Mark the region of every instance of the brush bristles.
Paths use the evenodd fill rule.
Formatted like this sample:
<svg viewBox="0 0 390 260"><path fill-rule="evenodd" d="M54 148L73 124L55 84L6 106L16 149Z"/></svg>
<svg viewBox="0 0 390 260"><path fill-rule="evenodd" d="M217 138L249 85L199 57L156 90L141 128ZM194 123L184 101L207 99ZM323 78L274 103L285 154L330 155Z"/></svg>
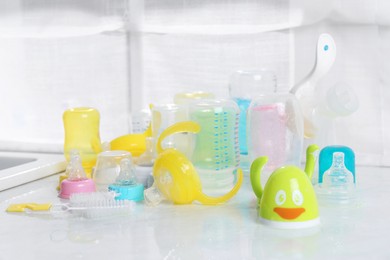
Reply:
<svg viewBox="0 0 390 260"><path fill-rule="evenodd" d="M108 192L94 192L92 193L83 193L73 194L70 198L69 208L75 215L87 218L101 218L113 216L124 215L129 215L133 209L135 202L126 200L115 200L115 194Z"/></svg>

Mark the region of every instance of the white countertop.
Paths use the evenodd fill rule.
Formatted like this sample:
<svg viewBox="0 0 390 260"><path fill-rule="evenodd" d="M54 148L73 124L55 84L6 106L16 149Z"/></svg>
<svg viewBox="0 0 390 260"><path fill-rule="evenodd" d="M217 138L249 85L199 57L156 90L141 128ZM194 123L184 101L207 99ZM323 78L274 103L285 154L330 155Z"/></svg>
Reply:
<svg viewBox="0 0 390 260"><path fill-rule="evenodd" d="M390 259L389 233L390 229L390 168L357 167L357 179L359 191L359 200L357 204L345 207L335 206L320 206L321 227L317 230L299 230L295 231L275 229L260 224L256 219L256 199L251 189L248 176L244 179L244 184L237 196L225 205L217 206L188 205L184 206L176 206L169 204L162 204L154 208L148 207L141 203L136 205L136 210L130 217L107 220L94 220L70 218L43 218L38 216L16 215L6 213L5 209L10 203L33 202L41 203L48 202L59 202L55 188L58 182L58 175L53 176L0 192L0 260L13 259L149 259L286 259Z"/></svg>

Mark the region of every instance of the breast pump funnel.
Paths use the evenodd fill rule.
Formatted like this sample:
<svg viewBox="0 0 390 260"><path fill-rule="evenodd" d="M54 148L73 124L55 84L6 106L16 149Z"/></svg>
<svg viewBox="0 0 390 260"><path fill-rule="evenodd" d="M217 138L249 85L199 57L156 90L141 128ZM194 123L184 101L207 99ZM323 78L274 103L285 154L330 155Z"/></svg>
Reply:
<svg viewBox="0 0 390 260"><path fill-rule="evenodd" d="M315 110L318 105L318 98L316 95L316 87L318 83L329 71L333 65L336 57L336 45L334 40L332 36L328 34L321 34L318 39L316 51L316 58L314 67L312 71L301 82L297 84L291 89L291 93L295 95L298 99L300 103L304 117L304 129L305 137L310 138L314 137L318 128L315 123Z"/></svg>
<svg viewBox="0 0 390 260"><path fill-rule="evenodd" d="M219 197L209 197L202 192L202 186L198 175L193 164L180 152L173 148L164 149L161 145L162 141L167 137L173 134L186 132L193 133L198 133L200 130L200 126L194 122L184 121L173 125L167 128L160 136L157 143L157 149L158 155L153 168L154 183L152 187L146 190L144 194L146 203L150 205L156 205L166 198L176 204L189 204L196 200L203 204L210 205L219 204L225 202L234 196L241 186L243 177L240 168L237 172L237 184L227 193Z"/></svg>

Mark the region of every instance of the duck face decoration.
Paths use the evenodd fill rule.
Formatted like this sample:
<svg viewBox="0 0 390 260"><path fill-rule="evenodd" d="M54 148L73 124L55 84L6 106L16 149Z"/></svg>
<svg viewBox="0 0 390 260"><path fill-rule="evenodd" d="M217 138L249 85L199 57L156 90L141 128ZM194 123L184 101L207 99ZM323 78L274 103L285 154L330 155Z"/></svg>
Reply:
<svg viewBox="0 0 390 260"><path fill-rule="evenodd" d="M305 172L295 166L287 166L279 168L273 172L263 190L260 180L261 170L267 161L267 157L259 157L252 163L251 170L251 181L252 187L258 199L259 212L258 213L260 221L264 224L275 227L282 228L300 228L316 226L320 223L318 211L318 205L314 190L310 180L314 168L315 158L312 153L319 148L313 145L308 148L307 153L308 157Z"/></svg>

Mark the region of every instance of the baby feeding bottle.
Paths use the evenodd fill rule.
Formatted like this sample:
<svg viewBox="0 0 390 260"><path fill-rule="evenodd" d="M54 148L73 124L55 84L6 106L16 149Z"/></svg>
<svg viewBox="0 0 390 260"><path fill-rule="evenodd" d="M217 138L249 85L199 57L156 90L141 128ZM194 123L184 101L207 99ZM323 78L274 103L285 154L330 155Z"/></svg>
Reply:
<svg viewBox="0 0 390 260"><path fill-rule="evenodd" d="M206 192L223 191L230 190L233 186L235 178L235 172L239 165L240 157L238 143L238 130L239 110L237 105L234 101L228 100L203 100L189 104L189 119L194 122L200 125L200 130L198 134L194 136L193 151L191 158L192 162L196 168L203 186Z"/></svg>
<svg viewBox="0 0 390 260"><path fill-rule="evenodd" d="M259 95L268 93L272 93L276 92L276 78L274 74L270 71L263 70L255 71L247 71L241 70L232 74L230 81L229 89L230 93L230 97L238 104L240 110L239 129L239 142L240 152L243 156L248 154L246 131L247 133L247 110L253 98Z"/></svg>
<svg viewBox="0 0 390 260"><path fill-rule="evenodd" d="M248 139L248 146L249 156L252 161L258 157L263 156L268 156L268 162L264 170L269 173L284 165L291 165L300 166L301 162L301 155L303 143L303 117L297 99L291 93L274 93L272 94L262 95L253 100L248 110L248 127L247 131Z"/></svg>
<svg viewBox="0 0 390 260"><path fill-rule="evenodd" d="M72 194L77 193L94 192L96 189L95 184L92 179L87 178L86 174L82 166L81 161L80 153L76 150L70 150L69 153L69 162L67 166L65 174L66 174L66 178L60 184L60 188L59 197L64 199L68 199Z"/></svg>
<svg viewBox="0 0 390 260"><path fill-rule="evenodd" d="M101 152L101 144L99 132L99 113L96 109L87 107L81 107L77 108L72 108L65 111L63 115L63 120L65 132L64 153L68 163L70 160L70 151L74 149L79 151L81 158L81 162L88 178L91 178L92 167L94 167L97 158L97 154Z"/></svg>

